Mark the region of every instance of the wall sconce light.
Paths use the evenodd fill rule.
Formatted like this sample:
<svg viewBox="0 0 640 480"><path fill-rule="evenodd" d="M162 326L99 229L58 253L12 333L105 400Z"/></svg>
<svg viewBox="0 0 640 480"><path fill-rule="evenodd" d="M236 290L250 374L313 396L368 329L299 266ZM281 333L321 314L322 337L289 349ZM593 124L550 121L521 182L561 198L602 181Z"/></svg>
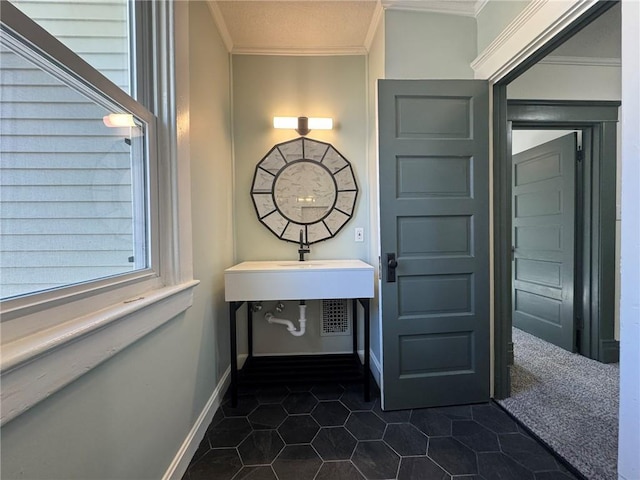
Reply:
<svg viewBox="0 0 640 480"><path fill-rule="evenodd" d="M331 130L333 127L333 122L332 118L326 118L314 117L310 118L306 117L273 117L273 126L277 129L294 129L302 136L307 135L312 130Z"/></svg>
<svg viewBox="0 0 640 480"><path fill-rule="evenodd" d="M103 117L103 122L105 126L113 128L122 127L135 127L136 125L132 114L118 114L112 113Z"/></svg>

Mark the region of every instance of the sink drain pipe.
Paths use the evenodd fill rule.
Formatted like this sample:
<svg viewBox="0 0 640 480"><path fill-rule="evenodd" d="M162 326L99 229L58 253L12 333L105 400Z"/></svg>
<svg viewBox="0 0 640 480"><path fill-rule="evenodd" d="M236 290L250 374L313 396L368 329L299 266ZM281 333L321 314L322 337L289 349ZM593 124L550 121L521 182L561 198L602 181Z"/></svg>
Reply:
<svg viewBox="0 0 640 480"><path fill-rule="evenodd" d="M289 333L294 336L298 337L304 335L306 327L306 306L305 301L300 301L299 308L299 317L298 321L301 329L297 330L292 321L275 317L272 312L266 312L265 315L266 320L271 324L278 324L285 325Z"/></svg>

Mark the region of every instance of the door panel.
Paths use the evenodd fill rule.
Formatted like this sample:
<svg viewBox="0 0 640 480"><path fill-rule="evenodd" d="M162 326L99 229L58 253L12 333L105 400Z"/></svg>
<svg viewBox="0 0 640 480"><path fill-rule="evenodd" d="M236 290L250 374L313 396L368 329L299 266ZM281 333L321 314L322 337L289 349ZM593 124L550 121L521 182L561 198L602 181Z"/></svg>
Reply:
<svg viewBox="0 0 640 480"><path fill-rule="evenodd" d="M471 223L472 217L468 215L449 216L398 217L398 246L399 254L406 257L413 256L471 256Z"/></svg>
<svg viewBox="0 0 640 480"><path fill-rule="evenodd" d="M571 134L513 156L513 234L514 244L513 287L513 322L514 326L567 350L574 351L574 246L576 134Z"/></svg>
<svg viewBox="0 0 640 480"><path fill-rule="evenodd" d="M383 405L386 410L481 402L489 400L489 341L488 169L488 83L483 81L447 81L381 80L379 84L379 111L381 248L385 262L388 254L394 254L398 266L389 273L385 267L382 289L383 381Z"/></svg>
<svg viewBox="0 0 640 480"><path fill-rule="evenodd" d="M471 194L470 187L470 180L471 158L453 156L433 157L408 157L398 157L398 190L397 194L398 198L427 197L456 197L469 198Z"/></svg>

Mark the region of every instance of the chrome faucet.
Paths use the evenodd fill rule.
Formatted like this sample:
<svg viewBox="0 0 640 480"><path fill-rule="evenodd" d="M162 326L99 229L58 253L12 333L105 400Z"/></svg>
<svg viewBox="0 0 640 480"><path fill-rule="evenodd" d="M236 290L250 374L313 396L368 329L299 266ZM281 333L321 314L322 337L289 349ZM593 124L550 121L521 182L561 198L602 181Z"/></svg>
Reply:
<svg viewBox="0 0 640 480"><path fill-rule="evenodd" d="M303 229L300 229L299 236L299 251L298 249L299 257L299 261L304 261L304 254L306 253L310 253L310 250L309 245L304 242L304 233ZM306 244L306 249L305 247Z"/></svg>

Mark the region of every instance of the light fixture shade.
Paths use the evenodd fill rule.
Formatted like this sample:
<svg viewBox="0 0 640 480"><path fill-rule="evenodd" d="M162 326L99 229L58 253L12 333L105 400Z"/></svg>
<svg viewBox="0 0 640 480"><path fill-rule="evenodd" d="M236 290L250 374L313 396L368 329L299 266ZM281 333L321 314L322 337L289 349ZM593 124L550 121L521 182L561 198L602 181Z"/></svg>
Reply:
<svg viewBox="0 0 640 480"><path fill-rule="evenodd" d="M311 130L331 130L333 127L333 122L332 118L320 118L322 117L315 118L313 117L308 119L308 128Z"/></svg>
<svg viewBox="0 0 640 480"><path fill-rule="evenodd" d="M273 127L277 129L296 129L298 125L298 117L273 117Z"/></svg>
<svg viewBox="0 0 640 480"><path fill-rule="evenodd" d="M299 129L300 125L300 119L303 119L307 117L273 117L273 127L279 129ZM333 122L332 118L320 117L311 117L307 119L307 126L308 130L331 130L333 127Z"/></svg>

